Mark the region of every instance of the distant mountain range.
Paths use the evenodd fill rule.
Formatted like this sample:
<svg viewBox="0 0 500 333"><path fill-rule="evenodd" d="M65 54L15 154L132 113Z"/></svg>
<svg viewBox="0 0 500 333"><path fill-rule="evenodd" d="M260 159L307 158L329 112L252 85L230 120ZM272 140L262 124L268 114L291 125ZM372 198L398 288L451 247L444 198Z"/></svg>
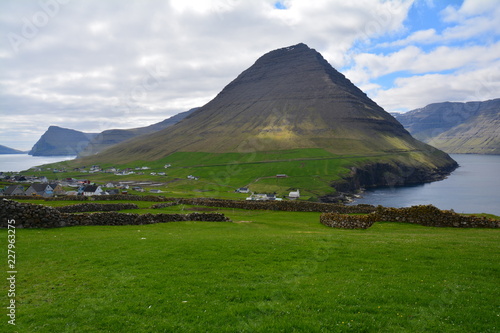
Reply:
<svg viewBox="0 0 500 333"><path fill-rule="evenodd" d="M494 154L500 154L500 98L486 101L461 103L455 102L434 103L422 108L399 114L394 113L393 116L416 138L448 153Z"/></svg>
<svg viewBox="0 0 500 333"><path fill-rule="evenodd" d="M77 156L81 157L88 156L96 154L112 146L141 135L151 133L170 127L186 117L199 108L194 108L187 111L183 112L164 120L161 122L145 127L130 129L113 129L104 131L93 138L84 149L79 152Z"/></svg>
<svg viewBox="0 0 500 333"><path fill-rule="evenodd" d="M36 143L29 152L30 155L37 156L76 156L98 133L86 133L56 126L50 126L47 130Z"/></svg>
<svg viewBox="0 0 500 333"><path fill-rule="evenodd" d="M0 146L0 154L26 154L26 152L15 149L1 145Z"/></svg>
<svg viewBox="0 0 500 333"><path fill-rule="evenodd" d="M183 112L162 121L149 126L131 129L113 129L98 133L85 133L80 131L54 126L50 126L33 147L29 153L30 155L37 156L89 156L97 153L116 144L141 135L155 132L166 128L178 122L198 108L195 108L188 111Z"/></svg>

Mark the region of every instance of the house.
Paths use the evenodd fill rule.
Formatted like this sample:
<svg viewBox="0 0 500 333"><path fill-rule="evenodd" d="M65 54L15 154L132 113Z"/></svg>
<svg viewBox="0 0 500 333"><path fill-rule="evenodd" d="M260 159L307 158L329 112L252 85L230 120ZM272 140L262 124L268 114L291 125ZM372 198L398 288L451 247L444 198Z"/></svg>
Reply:
<svg viewBox="0 0 500 333"><path fill-rule="evenodd" d="M292 191L290 192L288 198L289 196L289 199L293 200L301 198L300 197L300 191L297 189L296 191Z"/></svg>
<svg viewBox="0 0 500 333"><path fill-rule="evenodd" d="M145 192L145 191L142 187L138 186L134 186L133 188L132 186L132 190L140 192Z"/></svg>
<svg viewBox="0 0 500 333"><path fill-rule="evenodd" d="M110 182L106 184L105 187L108 188L113 188L116 186L112 183Z"/></svg>
<svg viewBox="0 0 500 333"><path fill-rule="evenodd" d="M106 191L108 195L116 195L120 194L120 190L118 189L111 189Z"/></svg>
<svg viewBox="0 0 500 333"><path fill-rule="evenodd" d="M276 194L266 194L266 200L268 200L272 201L276 200Z"/></svg>
<svg viewBox="0 0 500 333"><path fill-rule="evenodd" d="M29 188L25 191L25 195L32 196L52 197L53 195L53 190L52 188L48 183L42 184L35 183L28 187Z"/></svg>
<svg viewBox="0 0 500 333"><path fill-rule="evenodd" d="M24 186L20 185L10 185L12 186L8 186L4 191L3 195L25 195Z"/></svg>
<svg viewBox="0 0 500 333"><path fill-rule="evenodd" d="M252 194L251 196L246 198L246 200L259 201L265 201L276 200L276 194Z"/></svg>
<svg viewBox="0 0 500 333"><path fill-rule="evenodd" d="M248 188L244 187L243 187L236 189L235 192L240 193L248 193L250 192Z"/></svg>
<svg viewBox="0 0 500 333"><path fill-rule="evenodd" d="M148 192L153 193L161 193L164 191L157 189L152 189Z"/></svg>
<svg viewBox="0 0 500 333"><path fill-rule="evenodd" d="M164 168L168 168L171 167L171 164L168 164L164 165Z"/></svg>
<svg viewBox="0 0 500 333"><path fill-rule="evenodd" d="M105 194L101 187L97 185L85 185L80 188L78 192L79 192L80 195L88 196L101 195Z"/></svg>
<svg viewBox="0 0 500 333"><path fill-rule="evenodd" d="M57 183L49 183L50 188L51 187L54 194L54 195L61 194L65 194L65 193L64 189L63 189L61 184Z"/></svg>

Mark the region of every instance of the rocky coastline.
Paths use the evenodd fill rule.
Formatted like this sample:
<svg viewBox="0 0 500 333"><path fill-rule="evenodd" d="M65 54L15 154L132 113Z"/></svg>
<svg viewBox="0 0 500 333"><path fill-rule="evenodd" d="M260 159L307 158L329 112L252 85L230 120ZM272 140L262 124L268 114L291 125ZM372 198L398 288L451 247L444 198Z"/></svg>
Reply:
<svg viewBox="0 0 500 333"><path fill-rule="evenodd" d="M393 187L400 187L428 183L445 179L455 170L459 167L458 162L454 161L438 169L424 168L413 168L405 164L393 163L371 163L356 167L352 167L349 174L338 181L332 182L331 186L336 190L336 193L319 197L320 202L331 203L344 203L351 202L353 198L365 189L370 188Z"/></svg>

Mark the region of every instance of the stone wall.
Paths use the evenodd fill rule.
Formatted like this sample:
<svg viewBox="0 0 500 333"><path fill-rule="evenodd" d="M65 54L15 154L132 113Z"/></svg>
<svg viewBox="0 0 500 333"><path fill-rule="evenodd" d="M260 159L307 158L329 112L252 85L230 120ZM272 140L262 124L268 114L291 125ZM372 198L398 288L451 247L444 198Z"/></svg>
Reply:
<svg viewBox="0 0 500 333"><path fill-rule="evenodd" d="M366 229L372 226L376 221L375 217L373 213L364 215L350 215L334 213L323 213L320 217L320 223L330 227L336 228L351 229Z"/></svg>
<svg viewBox="0 0 500 333"><path fill-rule="evenodd" d="M500 228L500 221L483 217L462 215L449 211L443 211L431 205L422 205L406 208L386 208L379 205L375 212L365 215L350 215L331 213L323 213L320 218L320 223L334 228L361 229L366 229L376 222L384 221L410 223L427 226L440 227L479 228Z"/></svg>
<svg viewBox="0 0 500 333"><path fill-rule="evenodd" d="M247 201L235 200L213 199L193 198L191 199L185 198L173 199L178 203L190 205L198 205L214 207L231 208L250 210L269 210L293 212L334 212L347 214L352 213L360 213L367 214L375 211L377 207L370 205L362 205L348 206L340 204L320 203L316 202L298 201Z"/></svg>
<svg viewBox="0 0 500 333"><path fill-rule="evenodd" d="M73 214L60 212L57 208L3 199L0 202L0 228L7 228L8 220L15 219L17 228L50 228L70 226L111 225L138 225L182 221L204 221L215 222L230 221L227 217L219 213L201 213L179 214L138 214L111 212Z"/></svg>
<svg viewBox="0 0 500 333"><path fill-rule="evenodd" d="M74 196L46 198L46 201L70 200L71 201L91 201L95 200L104 201L118 201L122 200L133 201L147 201L163 203L174 202L168 205L180 204L197 205L224 208L230 208L250 210L269 210L295 212L334 212L347 214L354 213L366 214L375 211L377 207L370 205L360 205L348 206L341 204L324 203L303 201L257 201L235 200L204 198L171 198L160 196L152 196L128 195L108 195L87 197L83 196ZM26 199L26 197L16 197L16 199Z"/></svg>
<svg viewBox="0 0 500 333"><path fill-rule="evenodd" d="M80 203L82 204L77 204L66 206L59 207L55 207L59 212L66 213L91 212L103 212L116 211L128 209L136 209L140 208L135 204L129 203L114 203L110 204L88 203Z"/></svg>

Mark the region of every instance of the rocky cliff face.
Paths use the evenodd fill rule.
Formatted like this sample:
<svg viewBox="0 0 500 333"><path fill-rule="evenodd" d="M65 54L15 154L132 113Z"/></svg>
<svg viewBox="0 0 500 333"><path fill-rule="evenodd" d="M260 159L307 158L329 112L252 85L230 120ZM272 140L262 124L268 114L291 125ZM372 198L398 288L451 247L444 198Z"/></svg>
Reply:
<svg viewBox="0 0 500 333"><path fill-rule="evenodd" d="M415 137L433 146L450 153L500 154L500 98L482 102L454 103L449 102L432 104L420 109L413 110L403 114L395 114L396 119Z"/></svg>
<svg viewBox="0 0 500 333"><path fill-rule="evenodd" d="M71 129L63 128L56 126L50 126L33 147L29 153L30 155L37 156L75 156L87 146L90 141L96 134L90 133L85 133Z"/></svg>

